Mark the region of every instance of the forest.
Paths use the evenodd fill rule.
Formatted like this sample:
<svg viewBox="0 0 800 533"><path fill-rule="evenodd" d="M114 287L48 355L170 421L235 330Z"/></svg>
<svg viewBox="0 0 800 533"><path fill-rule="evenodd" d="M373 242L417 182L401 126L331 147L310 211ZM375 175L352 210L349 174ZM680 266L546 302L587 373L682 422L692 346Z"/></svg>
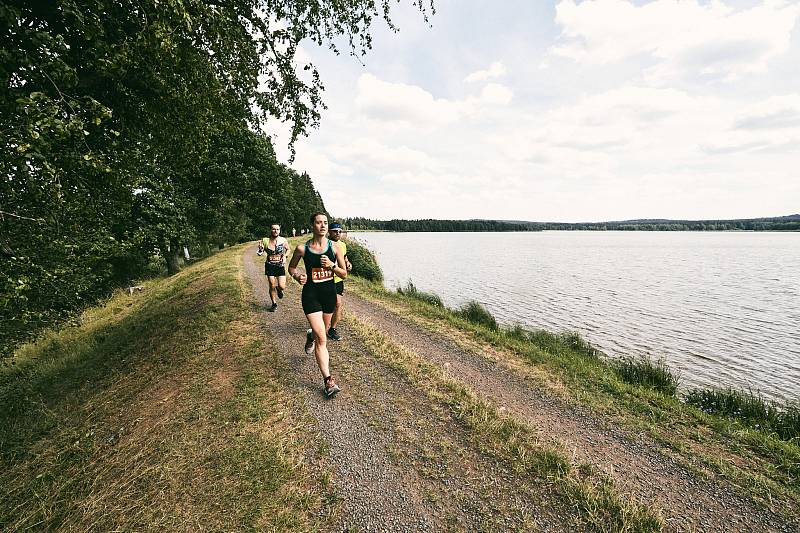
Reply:
<svg viewBox="0 0 800 533"><path fill-rule="evenodd" d="M750 219L689 221L681 220L636 220L613 222L583 223L538 222L493 220L445 220L425 219L411 220L395 219L386 221L355 217L345 219L346 228L354 231L363 230L417 232L473 232L477 231L496 232L513 231L574 230L597 231L800 231L800 214L781 217Z"/></svg>
<svg viewBox="0 0 800 533"><path fill-rule="evenodd" d="M111 0L42 2L0 0L0 262L0 358L45 326L56 324L132 280L163 272L176 273L185 257L201 257L220 247L263 235L272 221L299 229L306 226L307 214L325 207L310 178L277 161L272 141L263 131L270 120L291 130L289 145L320 123L323 84L313 63L298 64L295 55L300 42L362 56L371 46L369 27L377 19L390 24L389 3L363 0L348 3L232 0Z"/></svg>

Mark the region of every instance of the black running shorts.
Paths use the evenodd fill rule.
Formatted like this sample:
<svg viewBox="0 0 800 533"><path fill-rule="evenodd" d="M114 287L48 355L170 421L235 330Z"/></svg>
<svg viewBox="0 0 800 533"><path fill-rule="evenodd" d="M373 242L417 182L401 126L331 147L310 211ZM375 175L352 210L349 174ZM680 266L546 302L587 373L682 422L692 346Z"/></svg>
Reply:
<svg viewBox="0 0 800 533"><path fill-rule="evenodd" d="M340 282L336 282L336 293L339 295L343 295L344 291L344 281L338 281Z"/></svg>
<svg viewBox="0 0 800 533"><path fill-rule="evenodd" d="M267 262L265 265L265 275L278 277L282 276L286 276L285 267L280 265L273 265Z"/></svg>
<svg viewBox="0 0 800 533"><path fill-rule="evenodd" d="M334 312L336 307L336 289L332 280L326 283L316 284L310 281L303 286L302 297L301 296L303 310L305 315L317 312L321 312L329 314Z"/></svg>

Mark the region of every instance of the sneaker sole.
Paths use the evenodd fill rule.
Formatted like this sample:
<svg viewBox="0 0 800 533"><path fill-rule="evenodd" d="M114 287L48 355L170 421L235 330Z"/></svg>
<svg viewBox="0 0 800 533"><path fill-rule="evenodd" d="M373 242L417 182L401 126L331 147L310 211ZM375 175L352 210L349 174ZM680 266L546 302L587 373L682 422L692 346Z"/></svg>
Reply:
<svg viewBox="0 0 800 533"><path fill-rule="evenodd" d="M337 386L335 387L329 391L325 391L326 396L329 398L333 397L334 396L339 392L342 390Z"/></svg>

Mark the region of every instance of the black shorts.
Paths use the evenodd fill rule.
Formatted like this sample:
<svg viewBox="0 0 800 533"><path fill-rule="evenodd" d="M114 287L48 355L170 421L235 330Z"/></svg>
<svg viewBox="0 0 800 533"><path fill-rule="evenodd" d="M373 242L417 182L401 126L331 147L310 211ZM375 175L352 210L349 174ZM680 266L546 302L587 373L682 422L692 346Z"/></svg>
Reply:
<svg viewBox="0 0 800 533"><path fill-rule="evenodd" d="M344 281L340 281L335 283L336 287L336 293L339 295L343 295L344 291Z"/></svg>
<svg viewBox="0 0 800 533"><path fill-rule="evenodd" d="M285 266L279 265L273 265L267 262L265 265L265 275L278 277L281 276L286 276Z"/></svg>
<svg viewBox="0 0 800 533"><path fill-rule="evenodd" d="M336 289L332 279L330 282L315 284L309 280L303 287L301 299L304 314L308 314L321 311L328 314L335 312L337 299L336 296Z"/></svg>

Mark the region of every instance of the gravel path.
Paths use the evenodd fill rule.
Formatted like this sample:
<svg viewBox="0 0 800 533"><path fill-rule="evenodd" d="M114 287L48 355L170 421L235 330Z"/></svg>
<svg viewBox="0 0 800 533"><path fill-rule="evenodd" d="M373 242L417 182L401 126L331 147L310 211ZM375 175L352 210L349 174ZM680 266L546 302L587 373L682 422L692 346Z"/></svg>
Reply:
<svg viewBox="0 0 800 533"><path fill-rule="evenodd" d="M262 316L267 330L279 352L286 357L292 374L289 378L301 393L309 411L317 421L321 432L329 447L329 465L336 490L342 501L337 523L330 526L332 531L429 531L438 529L433 510L423 499L414 487L414 479L406 475L395 466L386 451L387 445L385 435L370 426L362 416L353 396L346 393L350 383L347 378L336 373L336 345L331 346L332 371L344 391L333 399L327 399L322 392L322 378L313 356L306 355L303 348L307 323L300 307L300 286L288 279L286 294L275 313L265 312L269 298L266 278L263 274L263 263L256 261L255 248L244 253L245 274L252 284L256 299L254 303Z"/></svg>
<svg viewBox="0 0 800 533"><path fill-rule="evenodd" d="M461 381L496 405L538 429L543 437L560 443L580 461L596 465L614 478L616 485L639 501L663 509L667 531L797 531L797 524L787 524L776 515L739 496L726 484L713 480L700 480L659 451L659 446L646 436L628 434L618 428L610 427L601 420L567 405L557 398L546 396L518 374L491 360L464 350L451 340L407 321L380 305L348 293L345 308L359 320L369 323L380 330L394 342L425 357L442 368L453 378Z"/></svg>
<svg viewBox="0 0 800 533"><path fill-rule="evenodd" d="M358 338L347 334L341 343L329 343L332 370L343 390L331 401L322 395L322 380L313 357L302 351L307 324L300 308L300 287L291 280L276 313L265 312L269 299L262 263L251 250L244 253L245 275L254 287L254 305L263 319L267 335L287 361L287 384L296 388L319 427L309 429L320 432L328 447L325 459L341 504L332 531L409 531L468 530L573 531L576 517L550 494L546 487L515 475L502 464L481 454L460 427L421 393L402 386L403 378L370 356ZM723 481L698 479L663 453L658 445L646 436L629 434L536 388L531 381L503 364L460 347L453 341L404 319L380 304L346 293L344 331L352 319L375 326L393 342L427 359L510 415L521 419L540 432L540 437L556 442L572 453L575 461L593 464L609 474L621 492L663 511L668 531L799 531L797 524L785 524L780 517L739 496Z"/></svg>

